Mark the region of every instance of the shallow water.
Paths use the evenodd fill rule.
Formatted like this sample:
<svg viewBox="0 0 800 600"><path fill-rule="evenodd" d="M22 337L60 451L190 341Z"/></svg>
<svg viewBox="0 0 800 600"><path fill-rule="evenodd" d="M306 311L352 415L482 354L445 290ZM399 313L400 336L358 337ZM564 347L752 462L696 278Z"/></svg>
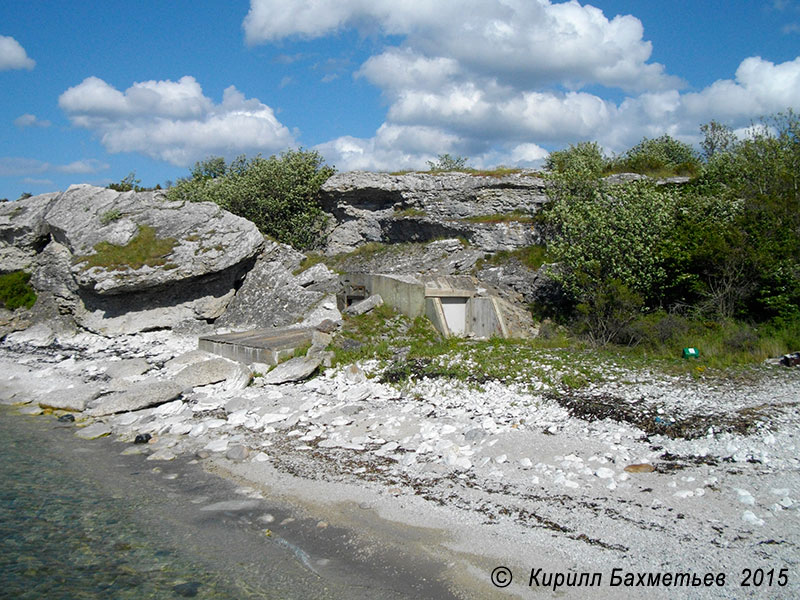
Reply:
<svg viewBox="0 0 800 600"><path fill-rule="evenodd" d="M120 455L127 446L106 438L87 442L74 437L75 427L48 416L29 417L17 414L12 408L0 407L0 598L97 599L223 598L348 599L453 598L446 588L436 583L434 564L413 564L374 555L366 564L354 558L360 552L348 530L326 529L321 533L314 518L295 514L291 507L266 500L252 500L236 493L236 484L208 473L185 457L171 462L146 461L144 455Z"/></svg>
<svg viewBox="0 0 800 600"><path fill-rule="evenodd" d="M41 426L28 418L11 415L4 411L0 419L0 555L0 596L11 598L177 598L181 597L216 598L247 597L247 591L237 588L226 576L211 571L183 556L179 550L155 536L137 521L135 503L98 485L85 467L85 462L57 452L67 448L45 437Z"/></svg>

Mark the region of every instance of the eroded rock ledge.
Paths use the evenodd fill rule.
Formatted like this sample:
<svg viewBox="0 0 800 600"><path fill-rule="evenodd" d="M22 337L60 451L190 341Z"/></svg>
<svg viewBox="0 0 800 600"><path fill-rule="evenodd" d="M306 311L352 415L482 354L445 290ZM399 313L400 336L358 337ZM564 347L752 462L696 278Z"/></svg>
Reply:
<svg viewBox="0 0 800 600"><path fill-rule="evenodd" d="M322 207L333 216L326 253L332 255L350 251L367 242L423 242L444 238L463 238L485 251L508 250L537 243L538 235L527 219L548 201L545 191L545 182L532 172L525 171L501 177L481 176L464 173L416 173L393 175L384 173L354 172L336 174L323 185L321 192ZM485 222L495 215L517 216L501 222Z"/></svg>

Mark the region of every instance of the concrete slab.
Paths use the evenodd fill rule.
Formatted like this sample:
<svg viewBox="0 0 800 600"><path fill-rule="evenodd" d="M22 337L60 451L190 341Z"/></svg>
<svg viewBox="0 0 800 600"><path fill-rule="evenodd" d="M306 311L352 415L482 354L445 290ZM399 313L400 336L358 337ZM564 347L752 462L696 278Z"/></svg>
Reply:
<svg viewBox="0 0 800 600"><path fill-rule="evenodd" d="M242 332L204 336L200 337L198 343L199 349L247 364L262 363L273 365L277 364L281 359L292 355L297 348L311 344L312 340L313 328L274 328L254 330Z"/></svg>

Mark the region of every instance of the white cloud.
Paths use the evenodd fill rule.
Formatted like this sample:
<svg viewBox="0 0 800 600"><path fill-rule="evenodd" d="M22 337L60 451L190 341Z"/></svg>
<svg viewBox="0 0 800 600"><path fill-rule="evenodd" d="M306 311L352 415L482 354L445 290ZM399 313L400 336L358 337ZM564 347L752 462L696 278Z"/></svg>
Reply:
<svg viewBox="0 0 800 600"><path fill-rule="evenodd" d="M97 159L85 159L62 165L58 165L32 158L16 157L0 157L0 176L12 176L35 175L47 172L54 172L78 174L91 174L108 169L110 165Z"/></svg>
<svg viewBox="0 0 800 600"><path fill-rule="evenodd" d="M573 2L554 4L547 0L407 0L401 3L394 0L251 0L251 8L243 24L248 44L274 41L293 36L312 38L330 34L346 27L356 27L368 31L376 27L386 34L405 36L402 46L388 49L379 64L371 64L366 73L373 80L386 80L392 77L383 70L396 74L403 71L401 57L404 52L412 62L445 60L455 61L464 72L473 76L486 76L521 89L568 80L573 87L596 83L628 89L660 89L680 85L680 80L665 74L662 64L647 63L652 51L650 42L644 40L642 23L633 16L618 16L610 20L598 9Z"/></svg>
<svg viewBox="0 0 800 600"><path fill-rule="evenodd" d="M182 167L211 154L231 155L250 151L274 153L294 144L294 138L287 128L278 121L272 108L255 99L248 99L232 85L224 91L222 102L217 104L203 94L202 88L193 77L186 76L177 81L154 81L138 82L122 92L97 77L91 77L65 91L59 98L59 105L69 116L73 124L94 132L109 152L138 152Z"/></svg>
<svg viewBox="0 0 800 600"><path fill-rule="evenodd" d="M254 0L243 24L248 44L279 41L288 37L313 38L331 35L348 28L370 35L383 35L387 46L366 60L354 74L380 88L388 107L385 122L371 138L340 137L317 147L340 168L424 168L425 161L443 152L472 156L473 163L533 164L545 157L544 146L558 148L583 140L596 140L611 152L622 152L642 139L667 133L690 143L699 140L699 125L714 118L739 128L762 115L800 106L800 58L777 65L755 56L742 61L733 79L720 80L702 90L683 93L684 81L668 74L662 64L650 62L652 47L639 20L630 14L608 18L600 9L574 1L556 3L550 0L405 0ZM628 96L611 101L603 88L618 88Z"/></svg>
<svg viewBox="0 0 800 600"><path fill-rule="evenodd" d="M33 59L29 58L24 48L13 37L0 35L0 71L16 69L25 69L29 70L33 69L36 63Z"/></svg>
<svg viewBox="0 0 800 600"><path fill-rule="evenodd" d="M14 125L19 128L34 127L46 128L50 126L51 122L48 120L43 120L39 119L33 114L26 113L14 120Z"/></svg>

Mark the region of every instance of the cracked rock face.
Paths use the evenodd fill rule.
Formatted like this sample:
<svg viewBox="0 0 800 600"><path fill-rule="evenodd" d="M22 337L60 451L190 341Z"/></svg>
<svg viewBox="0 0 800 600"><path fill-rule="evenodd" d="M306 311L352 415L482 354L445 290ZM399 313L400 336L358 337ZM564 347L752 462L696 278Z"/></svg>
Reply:
<svg viewBox="0 0 800 600"><path fill-rule="evenodd" d="M479 248L489 251L508 250L536 243L540 236L528 223L512 221L501 223L484 223L466 219L508 213L532 215L548 201L543 180L527 172L501 177L476 176L466 173L458 173L390 175L382 173L350 172L333 175L322 187L321 198L324 209L333 215L334 221L330 232L327 253L332 255L351 251L366 242L424 242L446 237L464 237Z"/></svg>
<svg viewBox="0 0 800 600"><path fill-rule="evenodd" d="M263 244L263 238L253 223L225 211L213 203L168 202L162 192L121 192L85 185L74 185L54 200L45 216L45 221L55 240L67 247L76 259L71 272L80 287L100 295L110 295L148 290L225 271L255 256ZM135 269L123 267L91 267L77 257L87 257L96 253L98 244L129 245L143 228L153 228L156 239L173 241L161 264L145 265Z"/></svg>
<svg viewBox="0 0 800 600"><path fill-rule="evenodd" d="M222 315L236 291L236 287L263 247L263 238L253 223L225 211L213 203L168 202L162 192L121 192L87 185L74 185L64 192L38 196L0 206L0 256L3 271L25 269L32 273L31 283L40 297L33 311L36 319L67 320L91 331L108 335L126 334L158 328L167 328L186 321L212 321ZM100 258L98 266L90 264L91 257Z"/></svg>

